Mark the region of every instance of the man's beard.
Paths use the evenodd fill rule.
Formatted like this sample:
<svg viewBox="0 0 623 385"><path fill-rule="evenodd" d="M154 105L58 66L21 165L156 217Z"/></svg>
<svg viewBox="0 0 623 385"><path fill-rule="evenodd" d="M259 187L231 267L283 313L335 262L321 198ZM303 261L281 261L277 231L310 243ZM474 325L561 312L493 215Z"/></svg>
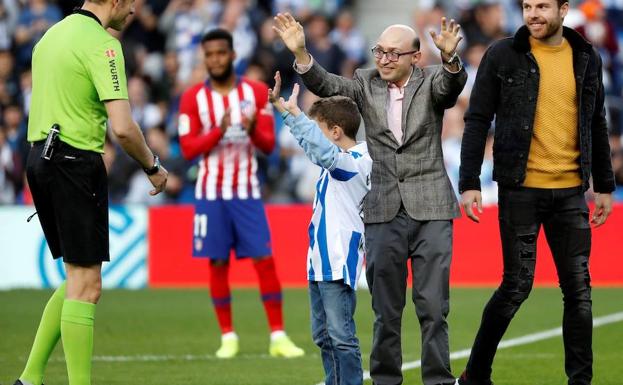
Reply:
<svg viewBox="0 0 623 385"><path fill-rule="evenodd" d="M541 40L545 40L551 37L557 33L562 24L562 22L558 23L545 21L545 30L542 36L539 36L531 35L535 38Z"/></svg>
<svg viewBox="0 0 623 385"><path fill-rule="evenodd" d="M211 72L209 72L210 79L212 79L217 82L222 82L226 80L230 77L233 72L233 65L229 65L222 74L218 74L218 75Z"/></svg>

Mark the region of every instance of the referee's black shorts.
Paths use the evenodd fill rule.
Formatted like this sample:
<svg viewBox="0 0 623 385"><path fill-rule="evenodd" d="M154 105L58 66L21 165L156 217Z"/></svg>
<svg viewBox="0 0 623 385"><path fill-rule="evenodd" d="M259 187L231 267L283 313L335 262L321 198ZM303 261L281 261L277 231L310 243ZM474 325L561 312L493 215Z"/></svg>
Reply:
<svg viewBox="0 0 623 385"><path fill-rule="evenodd" d="M55 259L61 257L67 263L89 266L109 260L108 193L107 175L101 154L94 152L77 149L63 142L59 141L50 160L45 160L40 157L43 147L43 142L35 142L29 153L27 164L27 178L41 225L52 254Z"/></svg>

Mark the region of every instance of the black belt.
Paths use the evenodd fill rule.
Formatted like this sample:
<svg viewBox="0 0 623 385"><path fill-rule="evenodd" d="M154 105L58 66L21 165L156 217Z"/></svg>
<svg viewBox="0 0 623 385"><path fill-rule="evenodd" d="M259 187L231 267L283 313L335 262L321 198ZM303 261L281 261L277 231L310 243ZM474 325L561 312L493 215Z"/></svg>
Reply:
<svg viewBox="0 0 623 385"><path fill-rule="evenodd" d="M69 151L73 151L78 153L93 154L99 154L98 152L87 150L77 148L67 143L60 140L57 143L57 149L62 150ZM46 140L42 140L31 142L31 147L37 147L42 146L44 145Z"/></svg>

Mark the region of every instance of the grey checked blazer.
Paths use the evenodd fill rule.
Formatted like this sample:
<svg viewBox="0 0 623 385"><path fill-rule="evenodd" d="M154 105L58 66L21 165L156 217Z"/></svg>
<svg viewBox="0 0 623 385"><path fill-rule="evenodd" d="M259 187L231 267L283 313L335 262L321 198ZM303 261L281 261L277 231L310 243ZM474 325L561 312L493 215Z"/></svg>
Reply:
<svg viewBox="0 0 623 385"><path fill-rule="evenodd" d="M444 110L454 105L466 82L467 75L464 70L452 75L440 65L422 68L414 66L414 71L405 89L402 114L403 144L399 144L388 127L386 106L388 94L388 83L381 79L376 69L357 69L353 80L329 73L315 62L310 70L301 76L308 89L322 97L337 95L347 96L355 101L363 118L369 152L373 160L371 179L371 190L364 200L364 223L381 223L391 221L399 211L402 202L409 216L417 220L446 220L461 216L458 203L445 169L441 144L441 133Z"/></svg>

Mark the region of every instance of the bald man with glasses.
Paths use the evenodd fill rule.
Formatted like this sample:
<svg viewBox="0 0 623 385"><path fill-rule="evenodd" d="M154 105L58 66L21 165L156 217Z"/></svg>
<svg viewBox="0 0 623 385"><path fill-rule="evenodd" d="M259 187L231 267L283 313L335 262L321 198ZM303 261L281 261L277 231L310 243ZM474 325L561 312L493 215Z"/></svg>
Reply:
<svg viewBox="0 0 623 385"><path fill-rule="evenodd" d="M340 95L349 97L355 101L364 120L369 151L373 161L371 179L372 187L364 201L364 218L367 267L366 276L372 297L372 306L376 316L369 370L375 385L402 384L401 318L406 299L408 264L413 268L413 298L422 333L422 376L424 385L443 385L456 383L450 368L447 324L446 319L449 309L449 269L452 251L452 220L460 215L459 207L444 166L441 144L441 134L444 111L454 105L465 84L467 76L455 51L461 38L459 24L442 18L440 33L430 33L441 54L442 65L420 68L417 64L421 61L420 42L413 28L403 25L393 25L384 30L372 50L375 60L375 69L357 69L352 80L329 73L314 61L306 49L303 27L289 14L277 14L273 27L295 57L294 67L310 90L321 97Z"/></svg>

